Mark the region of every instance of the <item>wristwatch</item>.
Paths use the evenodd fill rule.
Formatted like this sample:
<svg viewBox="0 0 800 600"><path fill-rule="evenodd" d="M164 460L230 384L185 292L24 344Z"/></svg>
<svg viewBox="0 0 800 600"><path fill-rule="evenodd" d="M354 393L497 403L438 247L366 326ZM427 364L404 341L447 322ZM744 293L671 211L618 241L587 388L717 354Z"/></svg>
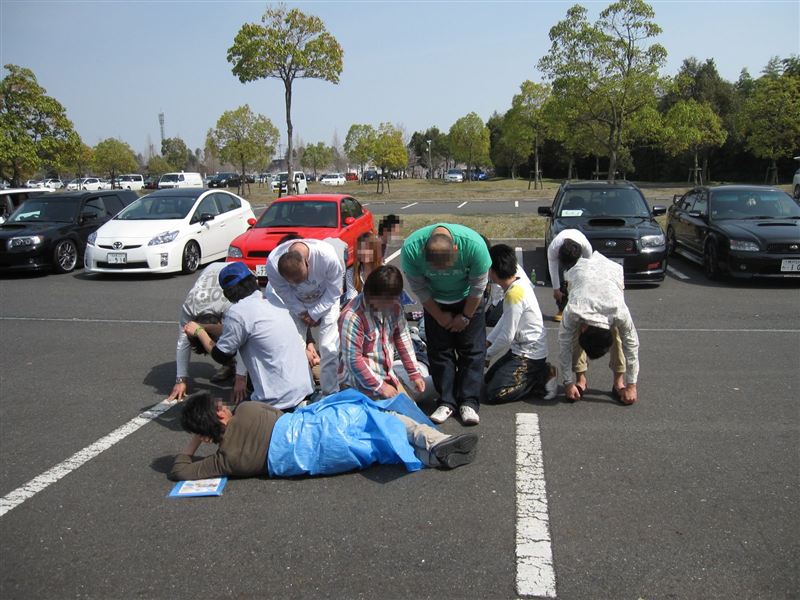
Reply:
<svg viewBox="0 0 800 600"><path fill-rule="evenodd" d="M175 382L176 384L187 383L188 378L186 377L177 377Z"/></svg>

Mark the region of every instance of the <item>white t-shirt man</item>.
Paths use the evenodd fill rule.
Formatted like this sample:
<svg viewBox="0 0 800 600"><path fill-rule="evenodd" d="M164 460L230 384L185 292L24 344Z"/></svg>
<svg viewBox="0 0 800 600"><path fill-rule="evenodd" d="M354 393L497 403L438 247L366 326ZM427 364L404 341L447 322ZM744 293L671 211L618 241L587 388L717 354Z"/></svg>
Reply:
<svg viewBox="0 0 800 600"><path fill-rule="evenodd" d="M513 354L534 360L547 358L547 334L543 324L542 314L531 283L527 278L518 278L505 291L502 317L487 336L487 341L491 343L487 350L487 359L492 360L502 355L510 348Z"/></svg>
<svg viewBox="0 0 800 600"><path fill-rule="evenodd" d="M561 286L559 267L559 251L565 240L569 239L578 243L581 247L581 258L587 258L591 257L593 250L591 244L584 234L576 229L565 229L555 236L548 247L547 252L548 267L553 290L559 290Z"/></svg>

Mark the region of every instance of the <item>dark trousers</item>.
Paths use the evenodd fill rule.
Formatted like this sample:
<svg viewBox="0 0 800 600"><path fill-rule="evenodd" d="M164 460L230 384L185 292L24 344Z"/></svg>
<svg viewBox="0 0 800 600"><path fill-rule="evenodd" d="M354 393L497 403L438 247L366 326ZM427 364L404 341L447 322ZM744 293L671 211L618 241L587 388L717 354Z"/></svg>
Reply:
<svg viewBox="0 0 800 600"><path fill-rule="evenodd" d="M477 411L479 407L486 350L485 313L480 305L466 328L460 332L451 332L445 329L426 311L424 315L428 356L430 363L429 368L436 390L440 396L439 404L455 409L462 405L470 406ZM455 316L462 313L465 301L454 304L438 304L440 309Z"/></svg>
<svg viewBox="0 0 800 600"><path fill-rule="evenodd" d="M563 312L568 300L567 288L567 284L564 278L565 271L559 267L560 286L560 290L563 295L561 301L557 301L557 305L559 313Z"/></svg>
<svg viewBox="0 0 800 600"><path fill-rule="evenodd" d="M487 373L485 379L486 384L484 401L488 404L497 404L518 401L529 395L533 395L541 397L545 395L545 386L549 372L549 366L545 359L531 359L514 354L510 350L493 364Z"/></svg>

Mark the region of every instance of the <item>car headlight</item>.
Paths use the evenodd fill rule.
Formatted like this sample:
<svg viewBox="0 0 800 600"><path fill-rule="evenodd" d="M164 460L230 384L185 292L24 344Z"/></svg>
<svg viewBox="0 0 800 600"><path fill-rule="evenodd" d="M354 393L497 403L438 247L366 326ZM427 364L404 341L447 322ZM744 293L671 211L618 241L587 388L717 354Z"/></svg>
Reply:
<svg viewBox="0 0 800 600"><path fill-rule="evenodd" d="M756 252L760 250L760 249L757 243L751 241L735 240L730 240L730 249L734 251L739 251Z"/></svg>
<svg viewBox="0 0 800 600"><path fill-rule="evenodd" d="M166 231L159 234L153 238L149 241L148 246L152 246L164 244L174 241L177 237L180 231L176 230L174 231Z"/></svg>
<svg viewBox="0 0 800 600"><path fill-rule="evenodd" d="M23 236L10 238L7 243L8 249L24 247L32 247L42 243L44 239L43 236L35 235L37 236Z"/></svg>
<svg viewBox="0 0 800 600"><path fill-rule="evenodd" d="M665 246L665 238L664 234L657 234L651 235L642 236L640 240L641 246L643 250L659 248Z"/></svg>
<svg viewBox="0 0 800 600"><path fill-rule="evenodd" d="M93 246L96 244L97 234L97 232L93 232L88 236L87 240L87 244Z"/></svg>
<svg viewBox="0 0 800 600"><path fill-rule="evenodd" d="M233 246L229 246L228 253L228 257L235 258L243 258L243 254L241 250L237 247Z"/></svg>

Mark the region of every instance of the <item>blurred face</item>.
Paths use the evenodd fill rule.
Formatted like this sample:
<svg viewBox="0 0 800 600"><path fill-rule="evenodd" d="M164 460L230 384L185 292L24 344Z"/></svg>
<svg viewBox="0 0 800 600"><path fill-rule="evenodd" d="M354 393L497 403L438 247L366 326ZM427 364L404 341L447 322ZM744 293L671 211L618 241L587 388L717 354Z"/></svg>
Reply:
<svg viewBox="0 0 800 600"><path fill-rule="evenodd" d="M495 272L494 269L490 268L488 272L488 276L491 282L500 285L500 279Z"/></svg>
<svg viewBox="0 0 800 600"><path fill-rule="evenodd" d="M375 258L373 249L369 242L360 242L357 249L357 255L360 262L365 263L370 263L374 262Z"/></svg>
<svg viewBox="0 0 800 600"><path fill-rule="evenodd" d="M370 307L374 312L383 313L387 313L391 312L397 302L397 298L392 296L378 296L376 297L369 297L368 302Z"/></svg>
<svg viewBox="0 0 800 600"><path fill-rule="evenodd" d="M444 271L450 269L456 261L457 248L453 247L453 252L442 252L436 253L436 264L431 263L430 265L433 270Z"/></svg>
<svg viewBox="0 0 800 600"><path fill-rule="evenodd" d="M390 228L388 232L388 236L390 240L398 239L400 235L400 224L395 224Z"/></svg>

